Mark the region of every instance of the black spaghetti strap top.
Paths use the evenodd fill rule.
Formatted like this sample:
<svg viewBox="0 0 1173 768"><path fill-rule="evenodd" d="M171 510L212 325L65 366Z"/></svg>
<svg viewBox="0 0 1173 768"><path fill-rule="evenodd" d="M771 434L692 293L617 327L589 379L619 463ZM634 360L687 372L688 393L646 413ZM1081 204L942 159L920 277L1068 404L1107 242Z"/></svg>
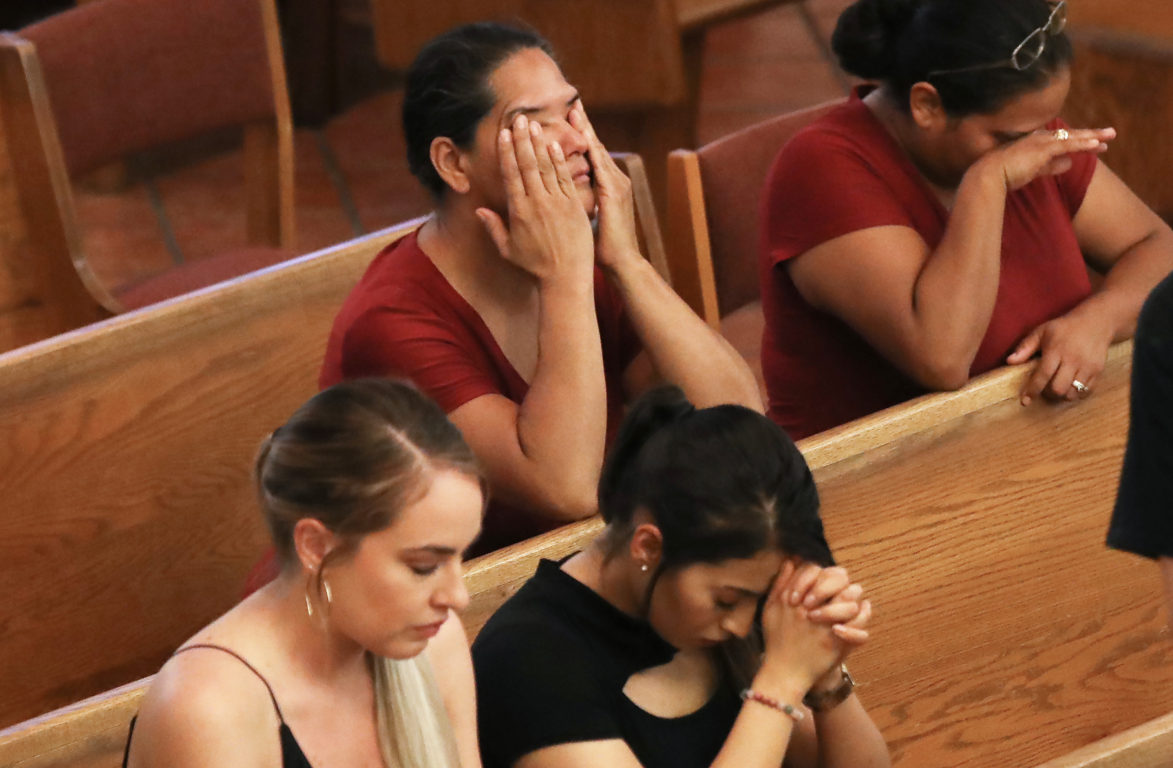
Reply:
<svg viewBox="0 0 1173 768"><path fill-rule="evenodd" d="M279 738L281 746L283 768L313 768L308 760L285 721L270 684L253 665L233 650L215 644L194 644L178 649L175 654L202 648L218 650L233 656L261 680L268 692L279 720ZM131 722L122 764L123 768L127 768L130 747L137 716Z"/></svg>

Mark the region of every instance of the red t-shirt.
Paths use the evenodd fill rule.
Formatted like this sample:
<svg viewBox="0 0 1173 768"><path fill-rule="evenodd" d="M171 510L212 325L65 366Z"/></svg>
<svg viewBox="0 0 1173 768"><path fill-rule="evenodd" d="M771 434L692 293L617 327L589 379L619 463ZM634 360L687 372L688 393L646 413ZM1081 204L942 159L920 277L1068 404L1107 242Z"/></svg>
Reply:
<svg viewBox="0 0 1173 768"><path fill-rule="evenodd" d="M761 281L765 327L762 343L762 365L769 398L769 415L796 440L920 395L926 390L891 364L844 322L805 303L783 264L820 244L857 230L888 225L910 226L935 250L944 233L949 213L889 133L856 93L846 104L807 127L786 144L772 166L763 195ZM1072 225L1098 162L1094 153L1072 155L1073 166L1066 174L1041 178L1008 195L1003 230L1000 284L991 320L969 372L972 377L1001 365L1018 342L1037 325L1067 312L1092 292L1085 265Z"/></svg>
<svg viewBox="0 0 1173 768"><path fill-rule="evenodd" d="M530 388L508 360L480 316L450 284L419 246L415 232L380 252L346 300L333 324L319 381L323 389L345 379L372 376L408 378L449 412L482 395L499 394L520 405ZM597 268L595 274L595 299L602 344L607 392L607 445L612 441L623 414L624 400L621 375L642 347L625 313L622 301ZM483 531L471 554L480 554L523 539L557 526L522 509L491 501L484 523Z"/></svg>

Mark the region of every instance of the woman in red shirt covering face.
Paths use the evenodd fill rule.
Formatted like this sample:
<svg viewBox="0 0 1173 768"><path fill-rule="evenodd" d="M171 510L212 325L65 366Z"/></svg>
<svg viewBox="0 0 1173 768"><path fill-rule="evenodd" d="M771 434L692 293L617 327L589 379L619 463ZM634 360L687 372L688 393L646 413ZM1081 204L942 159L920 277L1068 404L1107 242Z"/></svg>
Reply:
<svg viewBox="0 0 1173 768"><path fill-rule="evenodd" d="M798 438L929 391L960 388L973 374L1040 357L1020 396L1024 405L1039 396L1071 400L1092 394L1111 342L1131 336L1143 298L1173 266L1173 232L1096 158L1115 137L1115 130L1069 128L1058 119L1070 85L1071 45L1064 34L1067 6L1038 0L857 0L840 18L831 43L844 70L874 84L858 88L849 101L799 134L782 150L768 180L763 213L762 299L767 323L762 352L772 417ZM1101 287L1093 292L1086 266L1106 274Z"/></svg>
<svg viewBox="0 0 1173 768"><path fill-rule="evenodd" d="M757 386L747 364L675 295L639 252L630 185L593 132L575 88L564 78L545 41L530 32L489 23L456 28L426 45L408 72L403 115L410 169L434 195L437 209L422 229L379 255L341 310L332 332L321 377L322 385L357 376L407 376L442 405L484 465L494 494L476 552L486 551L595 512L596 488L608 438L617 425L625 399L661 379L678 385L700 406L731 402L761 409Z"/></svg>

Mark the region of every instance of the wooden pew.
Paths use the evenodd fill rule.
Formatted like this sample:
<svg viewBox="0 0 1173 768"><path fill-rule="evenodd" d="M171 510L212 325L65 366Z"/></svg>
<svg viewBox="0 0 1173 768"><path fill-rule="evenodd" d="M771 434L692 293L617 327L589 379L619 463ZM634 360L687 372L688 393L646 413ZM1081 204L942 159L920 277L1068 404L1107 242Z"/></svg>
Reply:
<svg viewBox="0 0 1173 768"><path fill-rule="evenodd" d="M317 390L317 374L331 323L343 298L378 251L419 224L415 221L145 310L124 315L0 356L0 493L5 503L0 521L0 552L5 584L0 601L0 727L152 673L185 637L234 603L246 572L268 540L251 487L251 464L258 442Z"/></svg>
<svg viewBox="0 0 1173 768"><path fill-rule="evenodd" d="M1031 366L1003 369L976 379L959 392L929 395L800 442L819 484L829 538L839 558L869 589L877 607L872 641L851 659L861 696L884 733L901 768L1030 765L1062 757L1097 740L1173 710L1173 675L1158 576L1150 563L1105 549L1103 541L1125 440L1131 345L1116 346L1094 396L1084 403L1019 407L1016 396ZM135 702L123 692L0 734L0 764L113 766ZM470 562L468 577L472 600L464 622L473 636L491 612L531 574L539 557L560 557L582 547L600 528L599 520L588 520ZM1157 741L1137 738L1137 751Z"/></svg>
<svg viewBox="0 0 1173 768"><path fill-rule="evenodd" d="M1173 712L1118 734L1114 734L1062 757L1040 764L1035 768L1167 768L1173 756Z"/></svg>
<svg viewBox="0 0 1173 768"><path fill-rule="evenodd" d="M146 678L15 726L0 732L0 765L9 768L115 768L120 765L129 725L152 678ZM479 558L469 564L467 574L470 593L470 605L463 618L470 637L474 637L491 613L532 574L541 558L561 558L581 548L601 527L601 521L596 518L569 525L515 546Z"/></svg>
<svg viewBox="0 0 1173 768"><path fill-rule="evenodd" d="M160 305L0 356L0 491L6 503L0 522L0 557L7 586L0 599L0 728L152 673L181 641L237 601L246 571L269 542L250 483L253 457L260 440L317 390L317 377L331 323L342 301L378 250L419 225L418 220ZM641 242L654 266L666 275L664 250L640 159L634 155L615 155L633 182Z"/></svg>
<svg viewBox="0 0 1173 768"><path fill-rule="evenodd" d="M977 768L1040 763L1173 710L1173 649L1166 637L1159 577L1151 563L1105 549L1103 541L1118 479L1126 431L1131 345L1115 346L1094 397L1080 404L1019 406L1016 395L1029 369L1004 369L979 378L959 392L927 396L803 441L802 448L816 470L829 538L838 556L873 593L877 610L873 639L853 661L862 696L891 746L895 765Z"/></svg>

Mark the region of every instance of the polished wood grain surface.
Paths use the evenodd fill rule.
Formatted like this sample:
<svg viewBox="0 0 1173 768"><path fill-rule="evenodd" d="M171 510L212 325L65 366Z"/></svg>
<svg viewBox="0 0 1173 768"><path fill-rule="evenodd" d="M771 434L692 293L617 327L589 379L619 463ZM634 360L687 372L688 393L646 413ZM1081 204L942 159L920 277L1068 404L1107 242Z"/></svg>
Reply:
<svg viewBox="0 0 1173 768"><path fill-rule="evenodd" d="M232 604L243 583L242 577L267 540L253 496L251 463L258 442L314 392L328 334L339 305L376 252L419 221L202 292L193 302L181 302L0 355L0 458L8 470L0 480L7 514L0 518L0 555L18 588L0 595L0 616L20 617L0 626L0 676L7 694L0 701L0 725L14 722L146 674L189 634ZM666 274L662 244L639 156L621 155L615 158L631 177L641 239L660 274Z"/></svg>
<svg viewBox="0 0 1173 768"><path fill-rule="evenodd" d="M1160 609L1160 586L1152 564L1105 549L1102 543L1123 447L1131 347L1117 345L1094 397L1082 404L1018 406L1017 395L1030 366L996 370L958 392L931 395L801 442L819 485L828 535L839 559L867 586L877 607L872 641L851 659L859 694L884 732L897 767L1026 766L1057 758L1173 710L1171 648ZM0 736L0 764L22 747L40 765L117 765L117 720L133 713L133 701L122 691ZM593 518L474 560L467 569L471 603L463 621L473 636L495 608L524 582L542 557L559 558L583 547L602 526ZM1138 751L1154 741L1137 738Z"/></svg>
<svg viewBox="0 0 1173 768"><path fill-rule="evenodd" d="M0 553L7 587L0 592L0 724L10 724L153 672L181 641L235 602L248 569L269 540L256 507L251 480L252 460L260 440L314 392L328 332L340 303L377 251L418 224L414 222L232 282L0 356L0 493L6 501L0 521Z"/></svg>
<svg viewBox="0 0 1173 768"><path fill-rule="evenodd" d="M1040 764L1035 768L1168 768L1173 754L1173 712L1118 734L1114 734L1059 758Z"/></svg>
<svg viewBox="0 0 1173 768"><path fill-rule="evenodd" d="M1149 562L1107 550L1103 542L1115 492L1126 432L1130 351L1128 344L1116 347L1095 395L1085 403L1020 407L1016 395L1026 371L1007 370L982 378L958 394L930 396L802 442L818 479L828 536L841 562L869 587L877 608L873 639L851 662L862 683L860 695L887 737L897 766L982 766L1033 765L1173 710L1173 646L1168 642L1156 570Z"/></svg>

